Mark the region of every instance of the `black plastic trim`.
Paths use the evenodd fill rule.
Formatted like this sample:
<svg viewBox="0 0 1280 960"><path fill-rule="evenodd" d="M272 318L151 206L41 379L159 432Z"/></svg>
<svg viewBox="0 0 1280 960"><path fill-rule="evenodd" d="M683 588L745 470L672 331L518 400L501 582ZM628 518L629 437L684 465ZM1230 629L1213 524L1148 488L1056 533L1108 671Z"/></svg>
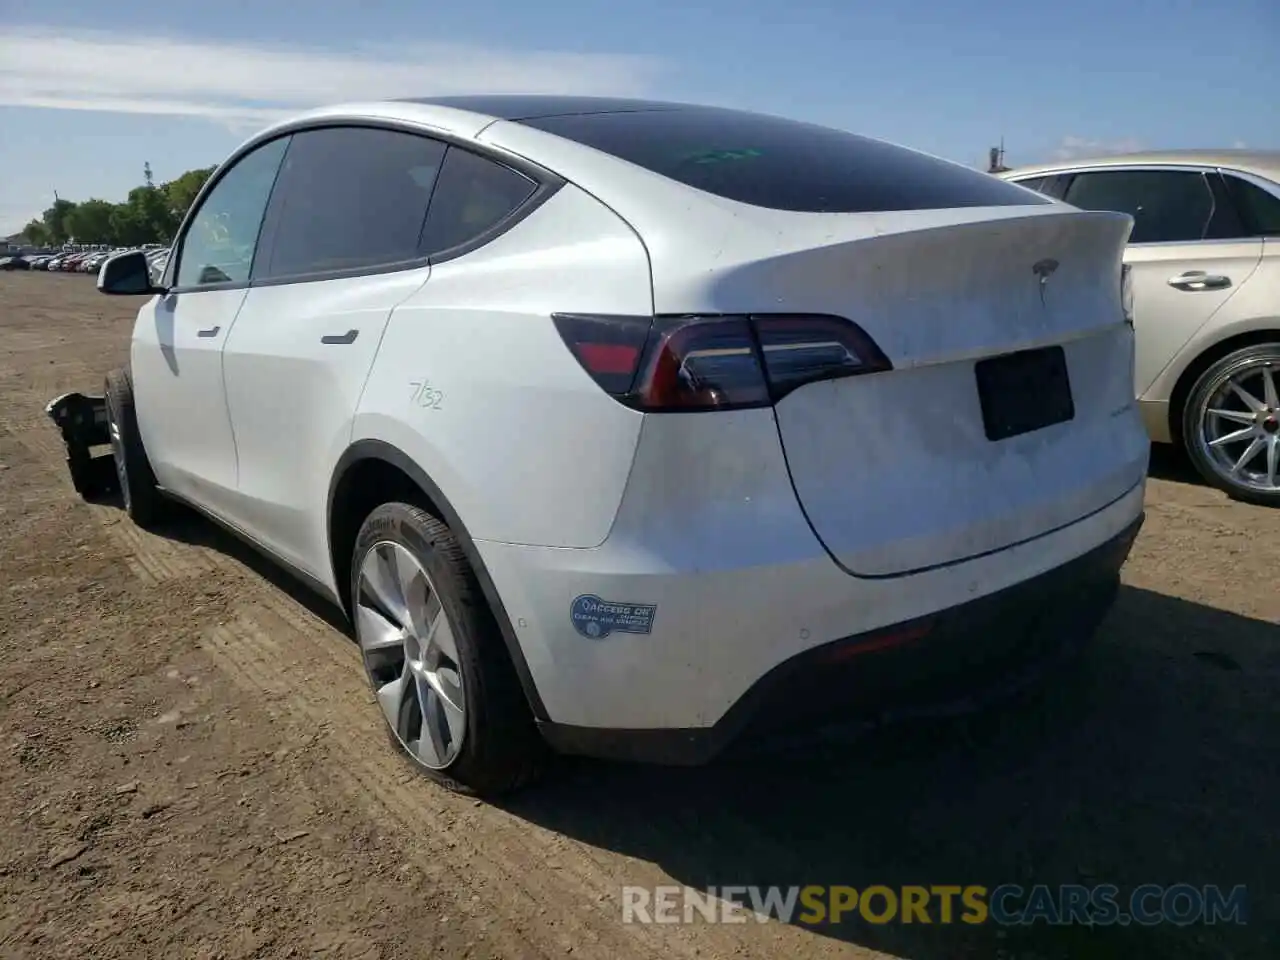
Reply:
<svg viewBox="0 0 1280 960"><path fill-rule="evenodd" d="M410 260L335 270L330 270L250 280L246 286L253 288L267 287L353 278L413 270L428 266L431 259L423 257Z"/></svg>
<svg viewBox="0 0 1280 960"><path fill-rule="evenodd" d="M162 297L172 295L186 294L187 295L199 293L248 289L252 284L248 281L234 281L224 283L178 287L164 287L158 288L157 293Z"/></svg>
<svg viewBox="0 0 1280 960"><path fill-rule="evenodd" d="M359 462L367 460L379 460L397 468L411 479L429 499L458 540L466 558L472 569L497 623L535 720L541 723L549 717L498 591L471 537L456 511L440 489L414 461L395 446L382 441L367 439L354 442L339 459L330 481L325 517L331 517L338 485L346 471Z"/></svg>
<svg viewBox="0 0 1280 960"><path fill-rule="evenodd" d="M930 615L818 646L780 663L754 683L713 726L701 728L631 729L592 728L541 721L538 726L547 742L560 752L620 760L690 766L705 764L723 752L748 729L761 718L776 714L766 708L773 698L796 704L812 688L810 681L829 672L833 662L844 654L877 657L880 642L906 638L899 652L927 658L930 634L959 643L1007 617L1017 626L1026 610L1042 607L1045 600L1056 595L1059 607L1039 613L1052 641L1043 655L950 698L930 703L893 705L860 715L842 699L831 708L865 724L882 724L904 719L967 713L1030 687L1089 638L1112 604L1119 586L1119 573L1144 522L1142 513L1128 527L1104 543L1054 569L1003 590ZM824 727L817 726L797 732L800 738L810 737Z"/></svg>

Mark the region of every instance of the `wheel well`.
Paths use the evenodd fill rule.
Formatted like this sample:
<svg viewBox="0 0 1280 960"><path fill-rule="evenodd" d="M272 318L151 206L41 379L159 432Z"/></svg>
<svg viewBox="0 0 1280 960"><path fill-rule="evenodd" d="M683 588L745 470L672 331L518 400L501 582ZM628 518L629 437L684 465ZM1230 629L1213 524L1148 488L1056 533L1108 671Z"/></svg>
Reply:
<svg viewBox="0 0 1280 960"><path fill-rule="evenodd" d="M393 464L377 458L367 458L355 462L345 470L334 489L329 516L329 541L332 565L336 583L344 612L350 617L352 613L350 587L352 555L359 530L366 517L381 504L397 500L419 506L439 516L439 512L428 496L414 480Z"/></svg>
<svg viewBox="0 0 1280 960"><path fill-rule="evenodd" d="M328 527L331 563L342 608L350 620L354 611L350 588L352 556L360 527L371 512L383 503L398 500L424 509L448 524L460 542L486 601L487 608L496 621L509 662L513 667L534 718L542 722L549 718L502 601L462 523L441 491L436 488L429 476L395 448L379 441L360 441L347 452L355 458L340 469L330 490Z"/></svg>
<svg viewBox="0 0 1280 960"><path fill-rule="evenodd" d="M1171 394L1168 415L1171 434L1176 444L1182 446L1183 409L1196 382L1210 366L1229 354L1243 348L1263 343L1280 342L1280 330L1265 329L1251 331L1236 335L1211 346L1193 360L1179 377Z"/></svg>

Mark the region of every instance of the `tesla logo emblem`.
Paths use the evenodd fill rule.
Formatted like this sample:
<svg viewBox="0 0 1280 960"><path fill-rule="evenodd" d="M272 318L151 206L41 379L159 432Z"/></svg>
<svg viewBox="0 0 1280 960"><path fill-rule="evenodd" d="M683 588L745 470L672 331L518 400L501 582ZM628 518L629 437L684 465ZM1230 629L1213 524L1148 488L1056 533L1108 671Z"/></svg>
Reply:
<svg viewBox="0 0 1280 960"><path fill-rule="evenodd" d="M1032 267L1032 271L1039 278L1039 287L1042 306L1044 302L1044 289L1051 275L1055 272L1059 265L1057 260L1051 258L1048 258L1037 261Z"/></svg>

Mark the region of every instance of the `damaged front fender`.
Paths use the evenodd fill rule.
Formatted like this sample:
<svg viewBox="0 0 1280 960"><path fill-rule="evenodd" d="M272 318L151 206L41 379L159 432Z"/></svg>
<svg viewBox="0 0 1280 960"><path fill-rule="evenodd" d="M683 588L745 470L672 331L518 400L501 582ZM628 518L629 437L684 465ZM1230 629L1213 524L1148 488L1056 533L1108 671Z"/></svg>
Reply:
<svg viewBox="0 0 1280 960"><path fill-rule="evenodd" d="M116 476L111 454L94 456L93 447L110 444L110 437L105 397L72 392L57 396L46 405L45 412L59 429L66 449L66 461L74 487L81 496L86 498L108 492L116 486Z"/></svg>

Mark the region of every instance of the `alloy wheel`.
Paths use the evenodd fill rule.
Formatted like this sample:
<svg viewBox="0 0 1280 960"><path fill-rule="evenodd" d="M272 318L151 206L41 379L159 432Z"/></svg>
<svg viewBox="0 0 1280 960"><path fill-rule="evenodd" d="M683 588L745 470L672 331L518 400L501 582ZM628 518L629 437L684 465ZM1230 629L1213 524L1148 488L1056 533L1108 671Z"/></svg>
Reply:
<svg viewBox="0 0 1280 960"><path fill-rule="evenodd" d="M395 542L381 541L369 549L361 561L356 602L356 631L366 670L387 723L408 754L431 770L443 770L456 761L463 744L466 728L465 694L453 628L424 565L406 548Z"/></svg>
<svg viewBox="0 0 1280 960"><path fill-rule="evenodd" d="M1254 492L1269 494L1280 493L1280 361L1264 357L1250 359L1223 372L1204 394L1205 398L1199 412L1199 429L1196 441L1207 462L1225 483Z"/></svg>

